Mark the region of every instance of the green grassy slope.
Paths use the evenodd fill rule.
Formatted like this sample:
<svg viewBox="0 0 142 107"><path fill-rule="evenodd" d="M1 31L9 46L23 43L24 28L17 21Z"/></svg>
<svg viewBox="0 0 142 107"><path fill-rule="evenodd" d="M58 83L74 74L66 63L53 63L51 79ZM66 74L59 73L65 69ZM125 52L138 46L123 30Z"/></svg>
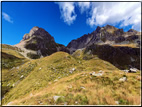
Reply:
<svg viewBox="0 0 142 107"><path fill-rule="evenodd" d="M2 101L3 105L11 104L12 105L55 105L53 104L62 105L66 104L69 105L115 105L118 100L119 104L130 105L140 105L140 81L141 83L140 70L136 73L130 73L126 74L125 72L120 70L107 61L102 60L98 57L94 55L95 56L86 56L82 54L81 50L80 53L78 51L78 55L75 54L72 56L67 53L63 52L57 52L49 56L34 60L30 60L30 61L20 66L19 65L18 73L16 68L9 72L14 74L15 77L9 76L11 79L7 81L9 82L10 80L14 83L20 80L20 82L12 88L9 92L5 94L5 96ZM98 77L90 75L90 73L94 72L98 73L100 69L103 70L104 74ZM127 81L122 82L118 80L122 77L127 77ZM55 101L54 98L56 96L62 96ZM7 75L3 73L3 78ZM20 79L23 74L25 76Z"/></svg>
<svg viewBox="0 0 142 107"><path fill-rule="evenodd" d="M14 87L14 84L17 80L18 82L15 85L19 83L20 82L19 80L19 78L20 74L21 74L19 70L23 69L18 66L21 66L29 60L27 59L22 55L18 52L21 52L21 50L17 48L15 48L9 45L4 45L3 43L2 47L2 53L1 51L2 60L1 58L2 68L2 98L6 92L7 93L10 89ZM24 71L23 73L25 73Z"/></svg>

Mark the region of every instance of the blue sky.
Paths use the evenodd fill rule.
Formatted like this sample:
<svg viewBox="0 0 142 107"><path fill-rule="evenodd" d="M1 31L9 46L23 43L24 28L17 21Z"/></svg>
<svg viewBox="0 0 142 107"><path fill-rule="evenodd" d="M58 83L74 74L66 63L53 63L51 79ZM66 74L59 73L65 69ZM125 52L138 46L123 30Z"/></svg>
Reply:
<svg viewBox="0 0 142 107"><path fill-rule="evenodd" d="M96 28L98 26L104 26L107 24L109 24L119 28L123 28L125 32L126 31L127 31L131 28L140 31L141 15L141 3L139 2L128 2L130 3L120 2L116 3L112 2L98 2L100 3L94 2L47 2L2 2L2 43L5 44L14 45L20 42L20 41L25 33L29 33L31 29L35 26L41 27L43 28L52 35L57 43L63 44L66 46L71 40L76 39L86 34L93 32Z"/></svg>

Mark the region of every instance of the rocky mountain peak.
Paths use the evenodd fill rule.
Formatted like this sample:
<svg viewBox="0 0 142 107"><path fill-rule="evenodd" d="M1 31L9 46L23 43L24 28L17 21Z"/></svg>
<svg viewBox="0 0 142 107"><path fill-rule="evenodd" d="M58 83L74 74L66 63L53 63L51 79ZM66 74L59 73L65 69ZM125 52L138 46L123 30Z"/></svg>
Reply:
<svg viewBox="0 0 142 107"><path fill-rule="evenodd" d="M78 49L84 48L92 44L108 44L113 45L115 44L120 45L125 44L125 45L129 44L133 44L135 47L135 44L138 48L139 46L139 40L140 40L139 36L140 34L136 31L132 29L131 28L128 32L124 32L123 29L119 29L115 27L110 25L105 25L107 26L101 27L97 26L96 30L94 31L90 34L83 35L83 36L75 40L70 42L67 46L69 48L70 48L71 53Z"/></svg>
<svg viewBox="0 0 142 107"><path fill-rule="evenodd" d="M115 27L110 25L107 25L103 28L110 29L118 29L116 28Z"/></svg>
<svg viewBox="0 0 142 107"><path fill-rule="evenodd" d="M29 33L25 34L19 44L16 44L15 46L24 48L30 50L35 51L33 52L37 53L37 55L41 56L45 56L50 55L55 52L60 51L64 51L69 53L69 51L64 45L56 43L54 39L47 31L42 28L40 28L36 26L32 28Z"/></svg>
<svg viewBox="0 0 142 107"><path fill-rule="evenodd" d="M41 38L44 40L47 39L49 41L54 41L54 39L47 31L42 28L40 28L37 26L36 26L32 28L29 33L27 33L24 35L22 40L24 40L22 41L30 39L34 37Z"/></svg>
<svg viewBox="0 0 142 107"><path fill-rule="evenodd" d="M100 26L97 26L96 31L99 32L100 32L101 28Z"/></svg>
<svg viewBox="0 0 142 107"><path fill-rule="evenodd" d="M30 30L29 35L31 36L40 29L39 28L39 27L36 26L34 27Z"/></svg>
<svg viewBox="0 0 142 107"><path fill-rule="evenodd" d="M113 33L118 30L116 27L109 25L105 25L107 26L103 27L107 32L112 33Z"/></svg>
<svg viewBox="0 0 142 107"><path fill-rule="evenodd" d="M131 30L128 30L128 32L132 32L136 33L137 31L133 29L129 29Z"/></svg>

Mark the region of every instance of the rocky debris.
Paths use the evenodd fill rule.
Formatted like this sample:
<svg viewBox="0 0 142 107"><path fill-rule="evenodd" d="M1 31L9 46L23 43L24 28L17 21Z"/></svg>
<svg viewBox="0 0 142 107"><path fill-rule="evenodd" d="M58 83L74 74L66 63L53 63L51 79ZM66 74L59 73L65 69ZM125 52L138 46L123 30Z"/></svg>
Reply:
<svg viewBox="0 0 142 107"><path fill-rule="evenodd" d="M91 50L89 50L86 54L90 55L91 54Z"/></svg>
<svg viewBox="0 0 142 107"><path fill-rule="evenodd" d="M69 85L68 88L72 88L72 85Z"/></svg>
<svg viewBox="0 0 142 107"><path fill-rule="evenodd" d="M58 80L59 79L55 79L54 82L57 82Z"/></svg>
<svg viewBox="0 0 142 107"><path fill-rule="evenodd" d="M141 81L141 76L136 76L136 79L140 81Z"/></svg>
<svg viewBox="0 0 142 107"><path fill-rule="evenodd" d="M75 71L75 68L71 68L73 69L69 70L69 71L72 75L73 71Z"/></svg>
<svg viewBox="0 0 142 107"><path fill-rule="evenodd" d="M64 102L64 105L67 105L67 102Z"/></svg>
<svg viewBox="0 0 142 107"><path fill-rule="evenodd" d="M130 71L128 70L121 70L127 73Z"/></svg>
<svg viewBox="0 0 142 107"><path fill-rule="evenodd" d="M89 74L94 76L95 74L95 72L91 73L89 73Z"/></svg>
<svg viewBox="0 0 142 107"><path fill-rule="evenodd" d="M18 67L15 68L18 69L19 69L19 65Z"/></svg>
<svg viewBox="0 0 142 107"><path fill-rule="evenodd" d="M39 104L43 104L42 101L38 101Z"/></svg>
<svg viewBox="0 0 142 107"><path fill-rule="evenodd" d="M79 88L84 89L86 88L82 86Z"/></svg>
<svg viewBox="0 0 142 107"><path fill-rule="evenodd" d="M75 104L78 104L77 100L76 102L75 100Z"/></svg>
<svg viewBox="0 0 142 107"><path fill-rule="evenodd" d="M15 84L11 85L14 87L15 87Z"/></svg>
<svg viewBox="0 0 142 107"><path fill-rule="evenodd" d="M104 73L104 71L100 70L99 73Z"/></svg>
<svg viewBox="0 0 142 107"><path fill-rule="evenodd" d="M9 86L11 84L9 83L6 85Z"/></svg>
<svg viewBox="0 0 142 107"><path fill-rule="evenodd" d="M131 68L128 70L121 70L127 73L135 73L139 70L136 68Z"/></svg>
<svg viewBox="0 0 142 107"><path fill-rule="evenodd" d="M123 77L118 80L124 82L128 79L126 77Z"/></svg>
<svg viewBox="0 0 142 107"><path fill-rule="evenodd" d="M21 75L20 79L22 79L24 76L25 75Z"/></svg>
<svg viewBox="0 0 142 107"><path fill-rule="evenodd" d="M16 68L14 66L11 70L10 68L10 71Z"/></svg>
<svg viewBox="0 0 142 107"><path fill-rule="evenodd" d="M11 105L13 102L12 101L7 104L7 105Z"/></svg>
<svg viewBox="0 0 142 107"><path fill-rule="evenodd" d="M130 68L129 72L131 73L135 73L139 70L136 68Z"/></svg>
<svg viewBox="0 0 142 107"><path fill-rule="evenodd" d="M61 97L64 97L62 96L53 96L53 98L55 102Z"/></svg>
<svg viewBox="0 0 142 107"><path fill-rule="evenodd" d="M99 74L95 74L94 76L102 76L104 74L101 73L97 73Z"/></svg>
<svg viewBox="0 0 142 107"><path fill-rule="evenodd" d="M103 71L101 70L100 69L99 73L94 73L96 72L90 73L90 75L97 76L102 76L103 75Z"/></svg>
<svg viewBox="0 0 142 107"><path fill-rule="evenodd" d="M31 97L34 95L31 93L30 96Z"/></svg>
<svg viewBox="0 0 142 107"><path fill-rule="evenodd" d="M119 101L115 101L116 104L119 104Z"/></svg>

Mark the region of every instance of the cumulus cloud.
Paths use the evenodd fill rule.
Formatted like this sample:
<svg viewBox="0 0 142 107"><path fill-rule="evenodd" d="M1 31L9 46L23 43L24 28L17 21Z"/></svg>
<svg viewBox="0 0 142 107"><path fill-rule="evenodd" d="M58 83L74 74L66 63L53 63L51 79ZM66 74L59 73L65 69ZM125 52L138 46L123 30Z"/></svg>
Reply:
<svg viewBox="0 0 142 107"><path fill-rule="evenodd" d="M101 2L97 3L96 2L92 3L92 5L90 15L91 17L87 19L87 24L89 24L91 26L97 25L101 26L105 24L109 24L114 25L120 22L121 22L121 27L131 25L133 26L131 27L137 29L135 30L140 30L141 16L141 3L137 2Z"/></svg>
<svg viewBox="0 0 142 107"><path fill-rule="evenodd" d="M61 14L61 17L64 21L66 23L69 25L71 25L76 18L77 16L75 12L75 7L74 2L57 2L57 3L59 6Z"/></svg>
<svg viewBox="0 0 142 107"><path fill-rule="evenodd" d="M82 13L88 9L90 8L90 2L78 2L77 6L78 5L79 6L81 13Z"/></svg>
<svg viewBox="0 0 142 107"><path fill-rule="evenodd" d="M124 27L130 25L131 25L133 29L138 30L140 31L141 25L140 27L141 19L141 3L139 2L58 2L59 8L60 8L61 16L65 23L66 23L69 25L71 25L76 19L77 15L75 12L75 7L79 7L81 13L83 13L87 11L89 11L89 17L86 17L86 23L92 27L95 26L102 26L108 24L112 25L116 25L116 24L120 23L120 27Z"/></svg>
<svg viewBox="0 0 142 107"><path fill-rule="evenodd" d="M13 21L9 15L7 13L3 12L2 13L2 17L7 21L11 23L13 23Z"/></svg>

